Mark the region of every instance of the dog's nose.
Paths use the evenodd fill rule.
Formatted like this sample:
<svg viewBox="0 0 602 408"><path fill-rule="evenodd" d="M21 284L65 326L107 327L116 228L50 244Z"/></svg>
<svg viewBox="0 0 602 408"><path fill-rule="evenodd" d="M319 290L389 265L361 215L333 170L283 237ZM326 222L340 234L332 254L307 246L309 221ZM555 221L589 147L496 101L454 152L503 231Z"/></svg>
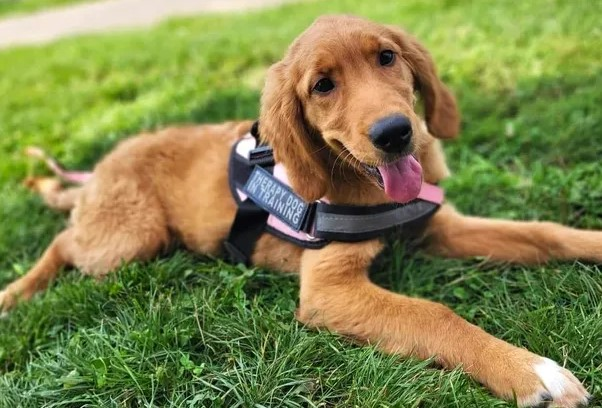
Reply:
<svg viewBox="0 0 602 408"><path fill-rule="evenodd" d="M393 115L377 120L370 129L369 134L373 144L378 148L388 153L400 153L407 147L411 140L412 134L412 128L410 120L406 117L402 115Z"/></svg>

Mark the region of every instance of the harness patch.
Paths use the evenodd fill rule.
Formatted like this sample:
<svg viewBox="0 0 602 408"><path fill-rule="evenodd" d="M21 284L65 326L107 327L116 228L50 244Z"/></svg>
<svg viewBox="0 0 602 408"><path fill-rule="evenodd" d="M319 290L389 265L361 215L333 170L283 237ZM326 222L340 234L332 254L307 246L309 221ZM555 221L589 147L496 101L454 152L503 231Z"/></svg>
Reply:
<svg viewBox="0 0 602 408"><path fill-rule="evenodd" d="M275 216L295 231L299 231L303 226L309 208L309 204L291 190L288 186L272 176L269 172L259 166L255 166L248 180L243 188L244 193L263 210L267 211Z"/></svg>

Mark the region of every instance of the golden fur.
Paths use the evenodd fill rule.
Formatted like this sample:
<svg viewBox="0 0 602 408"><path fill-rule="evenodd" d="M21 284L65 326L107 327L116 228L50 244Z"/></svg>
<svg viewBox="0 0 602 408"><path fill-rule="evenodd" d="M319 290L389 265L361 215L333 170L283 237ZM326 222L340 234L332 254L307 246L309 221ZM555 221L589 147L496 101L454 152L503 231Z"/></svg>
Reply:
<svg viewBox="0 0 602 408"><path fill-rule="evenodd" d="M393 113L400 113L410 118L414 131L412 150L423 166L425 179L434 184L449 174L439 140L457 136L460 120L455 99L438 77L429 53L413 38L398 29L347 16L321 17L291 45L284 59L270 68L261 102L260 128L262 138L274 148L276 159L286 167L293 189L308 201L327 196L332 203L362 205L389 202L381 188L361 170L360 163L375 165L387 160L372 144L366 134L373 121ZM232 143L248 132L252 122L244 122L172 128L152 134L143 134L122 142L94 168L94 177L83 186L64 190L54 179L33 179L29 183L51 207L71 211L71 225L58 235L34 267L0 294L0 303L4 310L42 290L64 265L75 266L84 273L100 278L124 261L151 259L175 238L192 251L218 256L237 210L227 184L227 160ZM374 343L387 352L424 358L435 357L445 368L460 366L499 397L517 400L520 405L538 404L548 398L560 407L575 407L588 396L580 382L568 371L535 354L502 341L467 322L441 304L391 293L375 285L368 279L367 270L383 246L379 240L357 243L333 243L320 250L305 250L265 233L259 240L253 258L254 264L300 274L300 303L296 318L310 326L325 327L365 342ZM447 203L431 218L424 233L435 252L454 257L485 256L495 260L535 263L555 258L602 262L602 232L578 230L552 223L491 220L461 215ZM334 80L337 87L326 96L312 93L313 84L325 75ZM377 57L382 49L392 49L398 57L391 66L379 66ZM423 104L424 120L415 110L415 91L419 91Z"/></svg>

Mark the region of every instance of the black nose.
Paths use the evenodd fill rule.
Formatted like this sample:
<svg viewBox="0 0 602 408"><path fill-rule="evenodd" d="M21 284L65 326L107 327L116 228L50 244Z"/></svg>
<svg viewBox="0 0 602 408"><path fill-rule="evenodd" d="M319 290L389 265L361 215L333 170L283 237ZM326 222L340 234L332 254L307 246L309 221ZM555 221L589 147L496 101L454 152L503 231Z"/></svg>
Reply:
<svg viewBox="0 0 602 408"><path fill-rule="evenodd" d="M411 140L412 134L412 128L410 120L406 117L402 115L394 115L380 119L373 124L370 130L369 134L373 144L380 149L388 153L400 153L407 147Z"/></svg>

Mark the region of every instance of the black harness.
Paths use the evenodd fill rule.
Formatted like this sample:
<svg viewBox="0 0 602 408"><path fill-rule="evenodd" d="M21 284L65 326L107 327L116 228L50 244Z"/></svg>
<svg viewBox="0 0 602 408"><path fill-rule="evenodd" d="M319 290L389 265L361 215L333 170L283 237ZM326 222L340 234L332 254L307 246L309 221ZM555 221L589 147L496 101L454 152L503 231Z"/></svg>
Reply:
<svg viewBox="0 0 602 408"><path fill-rule="evenodd" d="M271 147L259 144L251 150L247 158L237 153L237 147L243 138L233 146L229 162L229 181L230 189L238 207L234 221L224 245L231 261L249 265L257 240L266 232L305 248L318 249L333 241L346 242L354 242L370 240L407 225L421 222L429 218L437 211L440 205L434 202L416 199L406 204L393 203L370 206L337 205L318 201L311 203L306 202L287 185L273 176L275 163ZM268 224L270 215L276 218L294 233L290 235ZM258 125L256 121L250 133L258 141ZM299 238L300 232L304 239Z"/></svg>

